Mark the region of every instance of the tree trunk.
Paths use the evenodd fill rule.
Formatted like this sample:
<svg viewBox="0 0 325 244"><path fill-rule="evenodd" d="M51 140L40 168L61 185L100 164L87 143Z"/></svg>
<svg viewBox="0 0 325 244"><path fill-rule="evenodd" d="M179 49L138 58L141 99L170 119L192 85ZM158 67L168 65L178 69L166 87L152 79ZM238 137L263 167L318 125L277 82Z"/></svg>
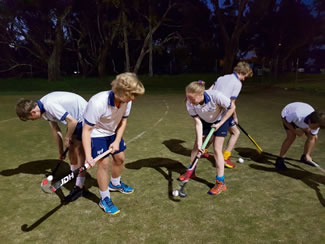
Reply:
<svg viewBox="0 0 325 244"><path fill-rule="evenodd" d="M152 24L152 16L151 1L149 1L149 36L150 34L149 43L149 76L152 77L153 75L153 63L152 65L153 59L153 41Z"/></svg>
<svg viewBox="0 0 325 244"><path fill-rule="evenodd" d="M128 72L130 71L130 64L129 49L128 45L127 30L127 26L126 15L124 11L123 11L122 15L123 27L123 39L125 55L125 62L126 60L125 67L125 71Z"/></svg>
<svg viewBox="0 0 325 244"><path fill-rule="evenodd" d="M109 46L108 42L105 42L103 47L99 55L98 62L98 74L100 78L104 78L107 73L106 72L107 60L109 48Z"/></svg>

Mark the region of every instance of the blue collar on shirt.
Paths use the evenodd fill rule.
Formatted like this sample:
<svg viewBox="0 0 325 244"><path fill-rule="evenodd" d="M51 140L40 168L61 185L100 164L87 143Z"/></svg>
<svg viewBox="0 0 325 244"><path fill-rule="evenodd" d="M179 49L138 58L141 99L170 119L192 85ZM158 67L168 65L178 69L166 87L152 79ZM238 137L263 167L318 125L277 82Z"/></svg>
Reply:
<svg viewBox="0 0 325 244"><path fill-rule="evenodd" d="M40 109L41 114L44 114L42 113L46 112L44 108L44 107L43 103L39 100L36 100L36 102L38 106Z"/></svg>
<svg viewBox="0 0 325 244"><path fill-rule="evenodd" d="M115 106L114 101L115 96L113 91L110 91L108 98L108 105L115 107L113 106Z"/></svg>
<svg viewBox="0 0 325 244"><path fill-rule="evenodd" d="M310 118L311 114L307 115L304 119L304 121L308 126Z"/></svg>
<svg viewBox="0 0 325 244"><path fill-rule="evenodd" d="M239 80L239 79L238 75L234 72L233 73L238 80Z"/></svg>
<svg viewBox="0 0 325 244"><path fill-rule="evenodd" d="M209 95L205 92L204 93L204 103L206 104L210 102L211 100Z"/></svg>

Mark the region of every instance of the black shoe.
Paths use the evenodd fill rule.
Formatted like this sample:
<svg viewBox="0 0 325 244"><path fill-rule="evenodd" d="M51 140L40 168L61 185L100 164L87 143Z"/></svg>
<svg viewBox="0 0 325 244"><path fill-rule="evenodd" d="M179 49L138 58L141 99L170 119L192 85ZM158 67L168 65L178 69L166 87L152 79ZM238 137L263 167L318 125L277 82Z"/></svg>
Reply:
<svg viewBox="0 0 325 244"><path fill-rule="evenodd" d="M301 159L300 157L300 161L310 166L315 167L315 165L311 162L307 160L306 159L305 154L302 154Z"/></svg>
<svg viewBox="0 0 325 244"><path fill-rule="evenodd" d="M66 196L64 200L66 201L64 202L72 202L76 200L83 195L83 188L81 188L78 186L74 186L72 190L70 191L69 195Z"/></svg>
<svg viewBox="0 0 325 244"><path fill-rule="evenodd" d="M276 160L275 166L277 170L284 171L284 170L288 170L288 169L285 164L284 162L284 158L280 157L279 156Z"/></svg>

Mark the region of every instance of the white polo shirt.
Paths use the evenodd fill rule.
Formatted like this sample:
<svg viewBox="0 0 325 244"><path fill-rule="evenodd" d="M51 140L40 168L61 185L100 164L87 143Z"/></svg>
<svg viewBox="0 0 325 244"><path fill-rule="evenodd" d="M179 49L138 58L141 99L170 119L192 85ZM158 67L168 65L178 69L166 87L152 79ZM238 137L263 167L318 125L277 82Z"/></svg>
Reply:
<svg viewBox="0 0 325 244"><path fill-rule="evenodd" d="M91 137L104 137L114 135L119 124L122 118L126 118L129 116L132 104L132 102L125 103L121 103L119 108L116 107L114 103L114 92L110 90L111 91L106 91L100 92L91 97L86 108L84 115L84 122L89 125L94 127L91 133Z"/></svg>
<svg viewBox="0 0 325 244"><path fill-rule="evenodd" d="M187 110L189 114L193 117L199 116L200 118L209 123L213 123L217 121L222 119L227 110L231 107L231 100L224 95L220 92L216 90L206 90L204 93L204 103L201 105L195 105L191 104L188 100L186 103Z"/></svg>
<svg viewBox="0 0 325 244"><path fill-rule="evenodd" d="M60 122L66 124L65 120L68 114L70 115L79 122L83 122L83 114L87 105L87 101L83 98L75 93L67 92L53 92L46 95L39 100L36 101L41 111L42 117L46 120L56 122Z"/></svg>
<svg viewBox="0 0 325 244"><path fill-rule="evenodd" d="M242 87L242 84L238 77L236 73L232 73L234 74L225 75L221 77L218 78L217 81L214 82L212 89L220 91L224 95L232 100L237 98L238 97Z"/></svg>
<svg viewBox="0 0 325 244"><path fill-rule="evenodd" d="M308 122L310 114L315 111L313 107L308 104L301 102L295 102L289 104L284 107L281 113L281 117L287 121L289 123L294 123L297 127L302 128L304 129L309 128ZM315 130L311 130L311 134L316 135L317 135L320 128L319 128Z"/></svg>

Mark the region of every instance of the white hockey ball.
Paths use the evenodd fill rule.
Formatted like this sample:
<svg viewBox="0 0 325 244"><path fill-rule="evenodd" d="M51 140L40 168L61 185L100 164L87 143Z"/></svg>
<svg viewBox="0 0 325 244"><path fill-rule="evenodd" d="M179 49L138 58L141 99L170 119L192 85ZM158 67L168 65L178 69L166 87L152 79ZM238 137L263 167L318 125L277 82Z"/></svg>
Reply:
<svg viewBox="0 0 325 244"><path fill-rule="evenodd" d="M174 190L172 193L172 195L176 197L179 196L179 191L178 190Z"/></svg>
<svg viewBox="0 0 325 244"><path fill-rule="evenodd" d="M239 158L238 161L240 163L244 163L244 159L243 158Z"/></svg>
<svg viewBox="0 0 325 244"><path fill-rule="evenodd" d="M48 181L52 181L53 180L53 176L51 175L50 174L47 178Z"/></svg>

